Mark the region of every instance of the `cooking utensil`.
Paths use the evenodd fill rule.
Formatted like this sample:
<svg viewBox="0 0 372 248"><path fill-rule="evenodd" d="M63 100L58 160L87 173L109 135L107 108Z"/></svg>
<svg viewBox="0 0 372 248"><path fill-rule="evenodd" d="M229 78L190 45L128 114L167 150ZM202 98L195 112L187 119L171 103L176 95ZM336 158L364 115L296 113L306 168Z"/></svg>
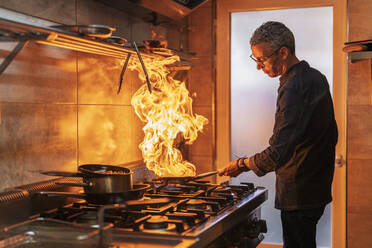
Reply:
<svg viewBox="0 0 372 248"><path fill-rule="evenodd" d="M127 39L121 37L115 36L110 36L109 38L102 40L104 41L108 43L109 43L120 46L124 46L127 41L128 43Z"/></svg>
<svg viewBox="0 0 372 248"><path fill-rule="evenodd" d="M97 38L101 38L105 39L111 37L112 33L112 32L116 30L116 28L110 27L111 26L92 24L94 25L59 25L51 26L51 27L71 32L79 34L85 36Z"/></svg>
<svg viewBox="0 0 372 248"><path fill-rule="evenodd" d="M55 171L42 171L39 173L46 175L52 176L73 177L83 177L83 183L58 183L64 185L80 187L84 187L84 192L92 194L118 193L122 193L132 189L132 174L131 170L127 168L117 166L97 164L85 164L78 167L79 172Z"/></svg>
<svg viewBox="0 0 372 248"><path fill-rule="evenodd" d="M160 177L156 180L171 182L177 182L175 183L182 182L193 181L206 177L210 176L215 175L219 172L217 171L211 171L206 173L200 174L196 176L177 177Z"/></svg>
<svg viewBox="0 0 372 248"><path fill-rule="evenodd" d="M147 70L146 69L143 61L137 46L134 40L133 43L133 44L139 59L143 69L145 75L148 88L148 89L151 95L152 91L151 86L147 72Z"/></svg>
<svg viewBox="0 0 372 248"><path fill-rule="evenodd" d="M21 50L25 45L27 41L20 41L11 52L3 61L0 65L0 74L6 69L13 60L15 57Z"/></svg>
<svg viewBox="0 0 372 248"><path fill-rule="evenodd" d="M88 203L101 205L112 204L116 204L125 202L129 200L136 200L142 198L145 191L151 187L147 184L135 184L132 189L125 192L113 193L87 193L87 192L79 194L79 193L64 192L44 191L39 192L36 194L44 195L50 197L70 197L74 198L85 199Z"/></svg>
<svg viewBox="0 0 372 248"><path fill-rule="evenodd" d="M132 54L128 53L122 69L120 76L120 80L118 89L117 94L121 93L120 92L123 80L124 74L128 65L130 57L132 56L130 55Z"/></svg>

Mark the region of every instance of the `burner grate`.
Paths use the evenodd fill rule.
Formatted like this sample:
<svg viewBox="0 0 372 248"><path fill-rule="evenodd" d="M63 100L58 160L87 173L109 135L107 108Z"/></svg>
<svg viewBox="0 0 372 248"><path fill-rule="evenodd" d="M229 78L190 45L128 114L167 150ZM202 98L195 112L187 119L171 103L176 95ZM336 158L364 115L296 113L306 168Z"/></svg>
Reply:
<svg viewBox="0 0 372 248"><path fill-rule="evenodd" d="M221 184L213 184L206 181L190 181L182 183L172 183L160 184L152 183L152 188L146 192L141 199L127 201L124 207L115 208L115 205L105 210L103 218L104 223L110 223L116 228L133 232L150 232L173 233L182 233L218 214L230 206L234 205L241 199L255 191L253 184L244 184L236 186ZM85 201L81 201L43 213L41 216L44 217L77 223L84 223L93 226L97 225L98 221L98 211L103 206L99 205L90 204Z"/></svg>

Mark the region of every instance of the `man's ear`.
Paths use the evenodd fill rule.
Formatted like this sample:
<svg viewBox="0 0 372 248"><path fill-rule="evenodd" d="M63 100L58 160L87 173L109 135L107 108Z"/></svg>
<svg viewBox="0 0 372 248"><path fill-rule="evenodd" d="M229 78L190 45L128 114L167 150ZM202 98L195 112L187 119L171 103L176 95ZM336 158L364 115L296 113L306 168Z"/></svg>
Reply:
<svg viewBox="0 0 372 248"><path fill-rule="evenodd" d="M282 57L284 60L287 59L290 54L289 48L288 48L284 46L284 47L281 48L279 52Z"/></svg>

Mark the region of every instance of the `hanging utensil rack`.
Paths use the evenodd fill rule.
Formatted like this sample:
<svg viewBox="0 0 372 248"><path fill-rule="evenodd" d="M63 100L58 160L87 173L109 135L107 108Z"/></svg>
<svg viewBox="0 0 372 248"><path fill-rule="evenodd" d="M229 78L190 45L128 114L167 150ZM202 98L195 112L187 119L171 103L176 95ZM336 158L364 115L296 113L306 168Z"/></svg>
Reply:
<svg viewBox="0 0 372 248"><path fill-rule="evenodd" d="M132 50L129 48L113 44L106 43L104 39L100 39L85 37L78 33L71 32L67 30L56 28L58 27L45 27L27 23L17 20L8 19L4 18L0 18L0 41L11 42L18 42L14 49L7 56L0 65L0 74L7 68L16 56L28 42L31 40L37 43L76 51L112 57L126 60L126 62L121 73L118 91L119 94L124 74L131 54L136 54L136 51ZM149 55L143 54L144 57L149 57Z"/></svg>
<svg viewBox="0 0 372 248"><path fill-rule="evenodd" d="M0 65L0 74L6 69L16 56L29 41L33 41L37 43L76 51L89 53L99 55L107 56L124 60L128 60L124 65L122 70L117 94L120 92L123 76L126 69L129 59L139 59L137 55L137 51L133 49L131 43L127 46L122 46L105 42L105 39L99 39L82 36L81 34L72 32L54 27L48 27L31 24L17 20L0 17L0 41L11 42L19 42L15 47L3 61ZM142 58L158 58L163 56L157 54L147 53L141 53ZM188 63L184 63L182 67L177 68L177 66L170 70L189 70L192 66ZM137 56L130 56L133 54Z"/></svg>
<svg viewBox="0 0 372 248"><path fill-rule="evenodd" d="M34 40L36 43L50 45L55 47L59 47L72 50L107 56L113 57L121 59L125 59L128 54L136 54L136 52L130 48L104 42L98 39L91 39L82 36L78 33L71 32L53 27L45 27L14 20L1 17L0 20L0 41L23 41ZM143 54L143 57L154 57L153 55Z"/></svg>

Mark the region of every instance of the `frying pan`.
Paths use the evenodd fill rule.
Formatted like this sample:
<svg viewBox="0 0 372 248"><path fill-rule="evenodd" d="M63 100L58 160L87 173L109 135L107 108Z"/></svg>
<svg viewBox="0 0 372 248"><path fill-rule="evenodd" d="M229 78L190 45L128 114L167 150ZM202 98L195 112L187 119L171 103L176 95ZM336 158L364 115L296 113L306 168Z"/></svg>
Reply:
<svg viewBox="0 0 372 248"><path fill-rule="evenodd" d="M108 38L113 34L111 33L117 29L114 28L109 26L93 24L94 25L59 25L51 26L51 27L79 34L85 36L97 38Z"/></svg>
<svg viewBox="0 0 372 248"><path fill-rule="evenodd" d="M57 183L63 185L80 187L84 187L84 193L95 194L118 193L122 193L127 191L132 190L132 173L130 169L123 167L109 165L97 164L85 164L78 167L79 172L55 171L42 171L39 173L46 175L52 176L75 177L83 177L83 183Z"/></svg>
<svg viewBox="0 0 372 248"><path fill-rule="evenodd" d="M133 184L133 189L125 192L115 193L81 193L83 194L66 192L42 191L37 194L44 195L51 197L70 197L74 198L85 199L88 203L93 204L103 205L112 204L117 204L125 202L129 200L136 200L142 198L143 195L150 186L151 185L145 184Z"/></svg>
<svg viewBox="0 0 372 248"><path fill-rule="evenodd" d="M121 37L115 36L110 36L109 38L102 40L108 43L120 46L124 46L127 41L127 39Z"/></svg>
<svg viewBox="0 0 372 248"><path fill-rule="evenodd" d="M219 172L217 171L211 171L206 173L200 174L196 176L177 177L160 177L155 180L171 182L182 183L184 182L197 180L202 178L210 176L215 175Z"/></svg>

